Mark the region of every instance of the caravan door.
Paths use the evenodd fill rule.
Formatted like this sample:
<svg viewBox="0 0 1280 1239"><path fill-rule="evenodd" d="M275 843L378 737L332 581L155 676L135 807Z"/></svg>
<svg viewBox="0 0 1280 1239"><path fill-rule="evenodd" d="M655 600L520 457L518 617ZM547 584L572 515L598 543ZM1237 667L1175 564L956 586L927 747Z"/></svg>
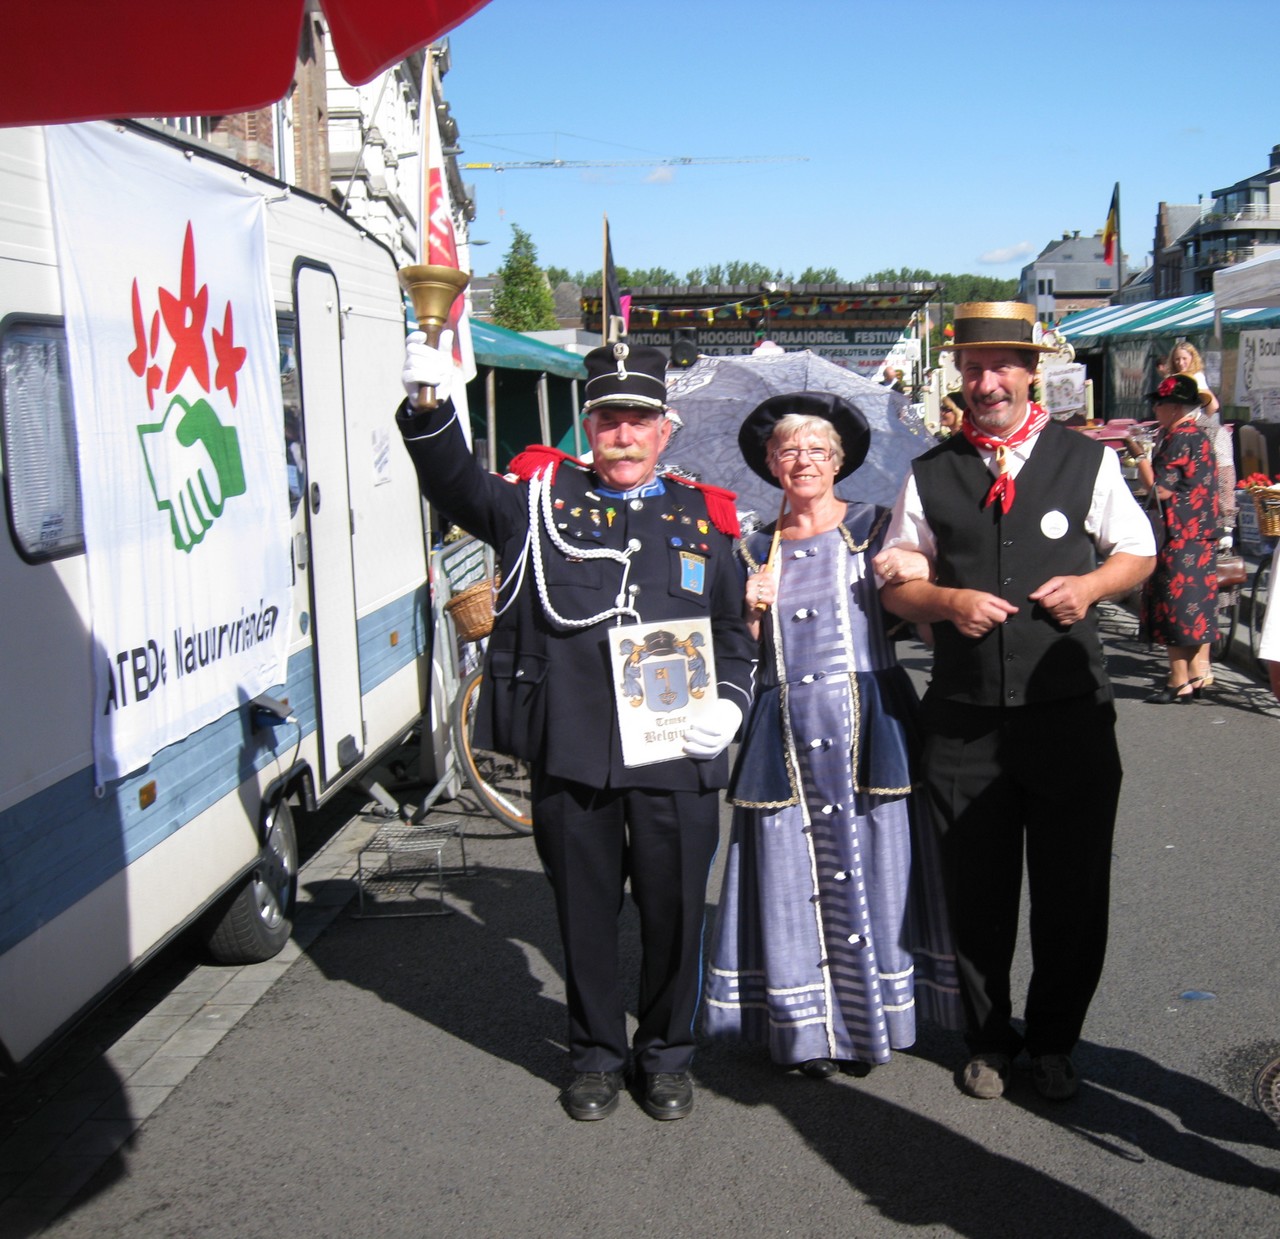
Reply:
<svg viewBox="0 0 1280 1239"><path fill-rule="evenodd" d="M308 520L313 644L321 781L325 788L362 755L365 748L358 653L351 514L343 375L342 337L339 290L331 270L300 264L294 272L301 401L308 477L305 499Z"/></svg>

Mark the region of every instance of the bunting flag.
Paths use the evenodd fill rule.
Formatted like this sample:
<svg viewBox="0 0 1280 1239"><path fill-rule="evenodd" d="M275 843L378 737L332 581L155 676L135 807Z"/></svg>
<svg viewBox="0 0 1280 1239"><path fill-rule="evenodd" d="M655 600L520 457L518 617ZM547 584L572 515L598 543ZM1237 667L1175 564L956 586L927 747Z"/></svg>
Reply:
<svg viewBox="0 0 1280 1239"><path fill-rule="evenodd" d="M1119 186L1117 181L1114 187L1109 210L1103 232L1104 262L1109 265L1114 264L1117 241L1119 233Z"/></svg>
<svg viewBox="0 0 1280 1239"><path fill-rule="evenodd" d="M630 294L622 296L611 249L611 242L608 219L604 216L604 254L602 299L605 309L605 316L602 325L603 334L611 341L627 336L629 329L629 317L632 298ZM620 320L620 329L617 337L613 334L611 321L614 317Z"/></svg>

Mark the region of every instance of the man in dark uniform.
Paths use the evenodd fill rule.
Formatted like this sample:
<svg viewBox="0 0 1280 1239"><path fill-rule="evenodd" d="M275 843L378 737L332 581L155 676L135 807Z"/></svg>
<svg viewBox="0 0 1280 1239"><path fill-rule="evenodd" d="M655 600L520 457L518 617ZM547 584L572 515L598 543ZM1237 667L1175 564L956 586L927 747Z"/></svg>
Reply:
<svg viewBox="0 0 1280 1239"><path fill-rule="evenodd" d="M737 525L732 493L658 474L657 461L672 432L666 413L665 357L658 350L618 344L586 354L585 429L594 456L590 467L551 448L529 448L511 463L515 482L488 474L472 459L447 398L435 409L417 409L413 401L421 384L444 391L452 371L446 339L433 351L416 332L407 342L404 383L411 396L396 417L428 500L500 553L501 578L476 725L477 743L530 762L535 843L554 890L565 959L571 1063L577 1075L565 1094L566 1109L577 1120L601 1119L615 1108L627 1068L628 1048L618 974L618 918L627 879L640 914L642 963L633 1063L644 1075L643 1108L656 1119L682 1119L692 1108L693 1023L698 1003L706 881L718 842L720 789L727 783L727 749L750 700L753 650L742 615L742 582L731 553ZM682 755L648 764L625 766L619 734L618 695L637 678L613 675L606 641L616 625L709 619L717 696L685 736Z"/></svg>
<svg viewBox="0 0 1280 1239"><path fill-rule="evenodd" d="M944 878L954 928L970 1055L959 1081L966 1094L985 1099L1002 1096L1014 1059L1024 1045L1032 1058L1032 1083L1044 1098L1068 1099L1078 1087L1072 1054L1103 966L1107 936L1111 844L1122 774L1114 732L1115 711L1096 626L1095 603L1126 594L1152 571L1155 548L1148 523L1123 481L1115 451L1053 422L1029 397L1041 351L1033 307L1019 303L970 303L957 307L954 347L968 412L959 433L917 459L895 507L885 547L915 548L925 559L888 549L876 561L884 608L910 621L931 623L935 645L933 675L925 696L923 774L942 839ZM1011 1027L1010 971L1016 940L1025 847L1033 970L1025 1008L1025 1035Z"/></svg>

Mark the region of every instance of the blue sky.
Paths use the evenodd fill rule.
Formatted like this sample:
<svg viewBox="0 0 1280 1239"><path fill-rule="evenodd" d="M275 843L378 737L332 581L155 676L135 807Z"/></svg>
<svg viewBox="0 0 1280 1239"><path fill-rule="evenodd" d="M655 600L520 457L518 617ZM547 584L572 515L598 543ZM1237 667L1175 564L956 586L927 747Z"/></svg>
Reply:
<svg viewBox="0 0 1280 1239"><path fill-rule="evenodd" d="M849 281L886 267L1011 276L1062 231L1102 228L1115 181L1121 183L1123 248L1134 266L1146 261L1158 202L1189 203L1267 166L1271 147L1280 142L1274 0L1221 0L1211 5L1173 0L1080 0L1068 5L997 1L887 3L882 0L648 0L642 5L561 0L494 0L450 35L453 66L444 83L467 160L805 155L807 162L469 172L478 210L471 236L491 243L473 253L479 274L499 267L516 223L531 234L542 264L590 271L600 266L602 214L608 213L617 263L676 271L742 259L797 273L809 266L834 267Z"/></svg>

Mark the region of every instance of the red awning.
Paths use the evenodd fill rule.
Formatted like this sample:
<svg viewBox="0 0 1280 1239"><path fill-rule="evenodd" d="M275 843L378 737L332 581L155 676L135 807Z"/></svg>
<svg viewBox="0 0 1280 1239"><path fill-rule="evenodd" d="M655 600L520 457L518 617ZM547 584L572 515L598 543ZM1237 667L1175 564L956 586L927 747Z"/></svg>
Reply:
<svg viewBox="0 0 1280 1239"><path fill-rule="evenodd" d="M95 0L18 0L7 7L0 41L0 125L37 124L120 117L222 115L265 107L283 97L291 85L306 0ZM482 7L488 0L320 0L344 78L353 85L363 84L447 32Z"/></svg>

